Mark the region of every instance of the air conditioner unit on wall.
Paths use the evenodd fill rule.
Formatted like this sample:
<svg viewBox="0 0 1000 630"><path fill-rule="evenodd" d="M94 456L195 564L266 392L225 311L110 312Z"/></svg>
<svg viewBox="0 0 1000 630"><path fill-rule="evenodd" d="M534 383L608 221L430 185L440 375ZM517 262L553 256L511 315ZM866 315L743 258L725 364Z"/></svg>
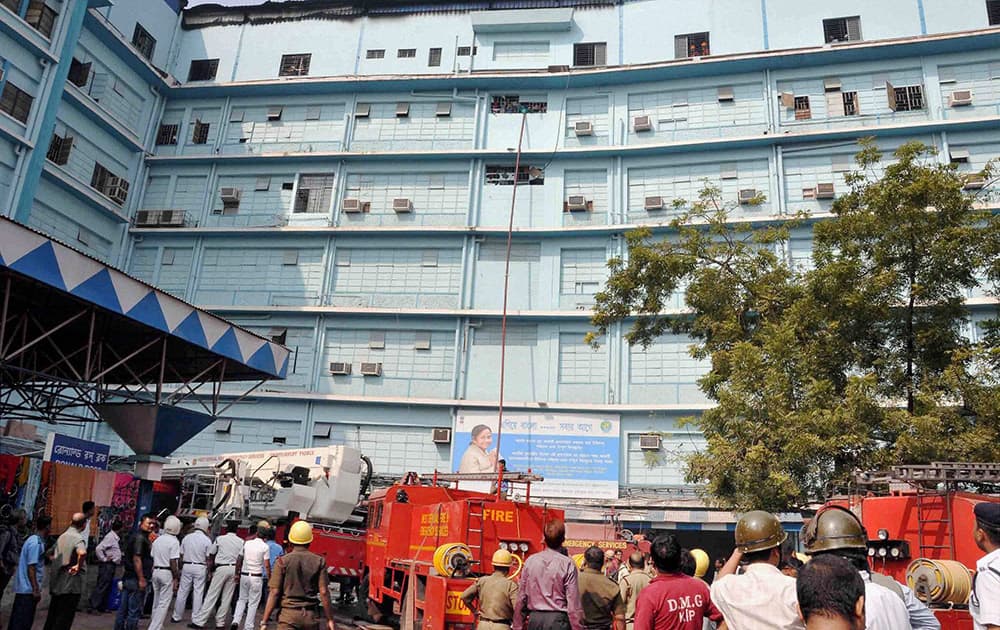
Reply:
<svg viewBox="0 0 1000 630"><path fill-rule="evenodd" d="M633 128L635 132L652 131L652 123L649 115L634 116L633 123Z"/></svg>
<svg viewBox="0 0 1000 630"><path fill-rule="evenodd" d="M758 192L754 189L740 189L738 195L738 200L741 205L745 205L750 203L753 199L757 197Z"/></svg>
<svg viewBox="0 0 1000 630"><path fill-rule="evenodd" d="M362 362L360 366L360 373L364 376L382 376L382 362Z"/></svg>
<svg viewBox="0 0 1000 630"><path fill-rule="evenodd" d="M452 440L452 432L451 428L443 427L445 428L434 428L432 434L432 442L436 444L450 444Z"/></svg>
<svg viewBox="0 0 1000 630"><path fill-rule="evenodd" d="M954 107L967 106L972 104L972 94L971 90L958 90L952 92L949 97L949 106Z"/></svg>
<svg viewBox="0 0 1000 630"><path fill-rule="evenodd" d="M578 121L574 123L574 132L577 137L589 136L593 136L593 126L591 122L587 121Z"/></svg>
<svg viewBox="0 0 1000 630"><path fill-rule="evenodd" d="M817 183L815 190L815 195L816 199L833 199L835 196L835 189L833 183Z"/></svg>
<svg viewBox="0 0 1000 630"><path fill-rule="evenodd" d="M567 209L572 212L586 211L590 208L587 199L582 195L570 195L567 199Z"/></svg>
<svg viewBox="0 0 1000 630"><path fill-rule="evenodd" d="M185 212L181 210L167 210L161 212L160 215L158 225L166 226L179 227L184 226L185 220Z"/></svg>
<svg viewBox="0 0 1000 630"><path fill-rule="evenodd" d="M159 218L159 211L141 210L136 212L134 223L137 226L146 226L155 225Z"/></svg>
<svg viewBox="0 0 1000 630"><path fill-rule="evenodd" d="M413 208L411 200L407 198L394 198L392 202L392 208L394 212L399 213L408 213L412 212Z"/></svg>
<svg viewBox="0 0 1000 630"><path fill-rule="evenodd" d="M364 211L364 208L367 204L356 198L347 198L343 200L341 207L342 211L346 213L359 213Z"/></svg>
<svg viewBox="0 0 1000 630"><path fill-rule="evenodd" d="M647 451L657 451L661 449L662 439L660 435L654 434L644 434L640 436L640 450Z"/></svg>
<svg viewBox="0 0 1000 630"><path fill-rule="evenodd" d="M352 370L352 364L345 362L331 362L329 366L329 370L332 375L347 375L351 374Z"/></svg>
<svg viewBox="0 0 1000 630"><path fill-rule="evenodd" d="M974 173L967 176L963 187L964 190L979 190L985 187L986 181L983 175L979 173Z"/></svg>
<svg viewBox="0 0 1000 630"><path fill-rule="evenodd" d="M239 203L241 196L241 189L234 187L222 187L220 190L220 194L221 200L225 203Z"/></svg>
<svg viewBox="0 0 1000 630"><path fill-rule="evenodd" d="M648 211L655 210L659 210L663 209L664 203L662 196L647 196L644 200L644 209Z"/></svg>

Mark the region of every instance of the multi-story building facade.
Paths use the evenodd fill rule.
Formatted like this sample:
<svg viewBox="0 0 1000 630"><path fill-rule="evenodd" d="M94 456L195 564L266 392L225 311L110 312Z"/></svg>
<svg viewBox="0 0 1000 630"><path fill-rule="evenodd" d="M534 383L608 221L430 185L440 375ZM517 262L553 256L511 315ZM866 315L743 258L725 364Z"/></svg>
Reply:
<svg viewBox="0 0 1000 630"><path fill-rule="evenodd" d="M701 444L696 431L678 422L709 405L695 383L705 368L689 356L687 338L664 336L646 350L628 347L617 328L596 351L582 344L594 296L607 276L606 259L624 253L623 232L643 224L667 236L676 198L692 199L708 179L734 204L733 220L766 224L805 210L821 221L840 191L859 137L872 135L885 150L919 139L971 172L1000 151L1000 0L846 0L837 5L771 0L668 0L513 2L352 3L315 0L230 8L208 5L183 11L163 0L103 2L1 1L0 195L12 215L171 293L283 342L294 351L288 377L232 407L230 415L183 448L190 454L343 443L361 447L384 473L449 468L451 446L432 441L433 428L449 428L460 411L497 409L507 224L513 211L505 403L508 409L620 417L619 482L629 488L685 486L680 456ZM809 264L810 227L796 231L783 254L798 264ZM653 431L661 437L661 457L646 457L640 438ZM973 293L968 300L975 321L993 300ZM759 192L768 200L759 206L739 203ZM106 427L92 427L89 434L113 440Z"/></svg>

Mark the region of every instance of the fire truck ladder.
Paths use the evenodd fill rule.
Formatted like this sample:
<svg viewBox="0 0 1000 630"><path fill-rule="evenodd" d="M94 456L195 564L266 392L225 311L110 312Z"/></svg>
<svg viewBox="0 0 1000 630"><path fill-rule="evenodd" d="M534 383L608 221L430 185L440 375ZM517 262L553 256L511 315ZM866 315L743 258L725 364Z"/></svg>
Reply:
<svg viewBox="0 0 1000 630"><path fill-rule="evenodd" d="M467 499L468 514L466 543L473 553L473 563L483 564L483 557L482 552L484 540L484 529L485 521L484 512L485 500L479 499Z"/></svg>
<svg viewBox="0 0 1000 630"><path fill-rule="evenodd" d="M919 550L922 557L930 557L925 551L947 551L948 559L955 559L954 527L952 522L951 497L957 483L971 483L996 484L1000 483L1000 463L956 462L933 462L927 465L904 465L894 466L888 471L858 473L855 478L859 485L893 484L904 483L916 489ZM934 526L946 528L948 536L948 545L926 544L925 529ZM943 518L933 513L935 509L927 504L929 496L938 496L943 498ZM937 490L941 485L944 491ZM933 486L933 491L927 486Z"/></svg>

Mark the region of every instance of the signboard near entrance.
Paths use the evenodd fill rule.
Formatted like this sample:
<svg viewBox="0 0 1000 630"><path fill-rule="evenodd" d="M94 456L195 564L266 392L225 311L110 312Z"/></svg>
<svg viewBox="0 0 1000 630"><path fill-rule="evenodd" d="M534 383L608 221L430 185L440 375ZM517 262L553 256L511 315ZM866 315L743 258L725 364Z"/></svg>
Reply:
<svg viewBox="0 0 1000 630"><path fill-rule="evenodd" d="M99 443L50 432L47 437L44 460L59 463L99 470L107 470L110 450L110 446Z"/></svg>
<svg viewBox="0 0 1000 630"><path fill-rule="evenodd" d="M596 414L505 412L502 438L498 454L496 442L497 416L496 411L461 410L456 418L452 469L457 472L480 473L492 468L497 459L504 459L508 471L539 473L546 481L532 485L532 495L542 497L594 498L618 498L620 433L618 415ZM483 490L488 491L490 485L487 481Z"/></svg>

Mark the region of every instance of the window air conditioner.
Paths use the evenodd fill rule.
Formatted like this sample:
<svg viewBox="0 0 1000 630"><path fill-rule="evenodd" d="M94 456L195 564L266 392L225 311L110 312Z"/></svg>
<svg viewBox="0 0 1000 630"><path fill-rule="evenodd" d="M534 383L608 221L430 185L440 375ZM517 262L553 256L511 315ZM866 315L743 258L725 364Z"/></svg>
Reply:
<svg viewBox="0 0 1000 630"><path fill-rule="evenodd" d="M649 115L634 116L633 123L633 128L635 132L652 131L652 123Z"/></svg>
<svg viewBox="0 0 1000 630"><path fill-rule="evenodd" d="M589 136L593 136L593 126L591 122L587 121L578 121L574 123L574 132L577 137Z"/></svg>
<svg viewBox="0 0 1000 630"><path fill-rule="evenodd" d="M408 213L412 212L413 208L411 200L407 198L394 198L392 202L392 207L395 213Z"/></svg>
<svg viewBox="0 0 1000 630"><path fill-rule="evenodd" d="M835 196L835 189L833 183L817 183L815 190L815 197L818 199L833 199Z"/></svg>
<svg viewBox="0 0 1000 630"><path fill-rule="evenodd" d="M358 213L363 212L363 206L365 205L361 200L354 198L347 198L343 200L341 207L344 213Z"/></svg>
<svg viewBox="0 0 1000 630"><path fill-rule="evenodd" d="M331 362L329 366L329 370L332 375L347 375L351 374L352 368L352 364L345 362Z"/></svg>
<svg viewBox="0 0 1000 630"><path fill-rule="evenodd" d="M158 220L158 211L143 210L139 210L136 214L134 222L135 226L146 226L155 225Z"/></svg>
<svg viewBox="0 0 1000 630"><path fill-rule="evenodd" d="M450 444L452 439L452 432L451 428L444 427L446 428L434 428L432 435L432 442L436 444Z"/></svg>
<svg viewBox="0 0 1000 630"><path fill-rule="evenodd" d="M645 434L640 436L640 449L644 451L657 451L661 449L662 437L655 434Z"/></svg>
<svg viewBox="0 0 1000 630"><path fill-rule="evenodd" d="M588 202L585 196L581 195L570 195L567 199L567 209L572 212L587 211L588 209Z"/></svg>
<svg viewBox="0 0 1000 630"><path fill-rule="evenodd" d="M971 90L958 90L952 92L949 97L949 106L954 107L967 106L972 104L972 94Z"/></svg>
<svg viewBox="0 0 1000 630"><path fill-rule="evenodd" d="M382 362L362 362L360 366L360 371L363 376L382 376Z"/></svg>
<svg viewBox="0 0 1000 630"><path fill-rule="evenodd" d="M241 196L241 189L234 187L222 187L220 190L220 196L223 203L239 203Z"/></svg>
<svg viewBox="0 0 1000 630"><path fill-rule="evenodd" d="M981 173L974 173L967 176L963 188L965 190L979 190L985 187L986 181L984 177Z"/></svg>
<svg viewBox="0 0 1000 630"><path fill-rule="evenodd" d="M644 209L648 211L655 210L661 210L664 204L662 196L646 196L644 202Z"/></svg>
<svg viewBox="0 0 1000 630"><path fill-rule="evenodd" d="M161 212L158 224L163 226L182 227L184 226L185 213L181 210L166 210Z"/></svg>
<svg viewBox="0 0 1000 630"><path fill-rule="evenodd" d="M757 190L753 189L740 189L738 195L739 204L744 205L749 204L753 199L757 197Z"/></svg>

